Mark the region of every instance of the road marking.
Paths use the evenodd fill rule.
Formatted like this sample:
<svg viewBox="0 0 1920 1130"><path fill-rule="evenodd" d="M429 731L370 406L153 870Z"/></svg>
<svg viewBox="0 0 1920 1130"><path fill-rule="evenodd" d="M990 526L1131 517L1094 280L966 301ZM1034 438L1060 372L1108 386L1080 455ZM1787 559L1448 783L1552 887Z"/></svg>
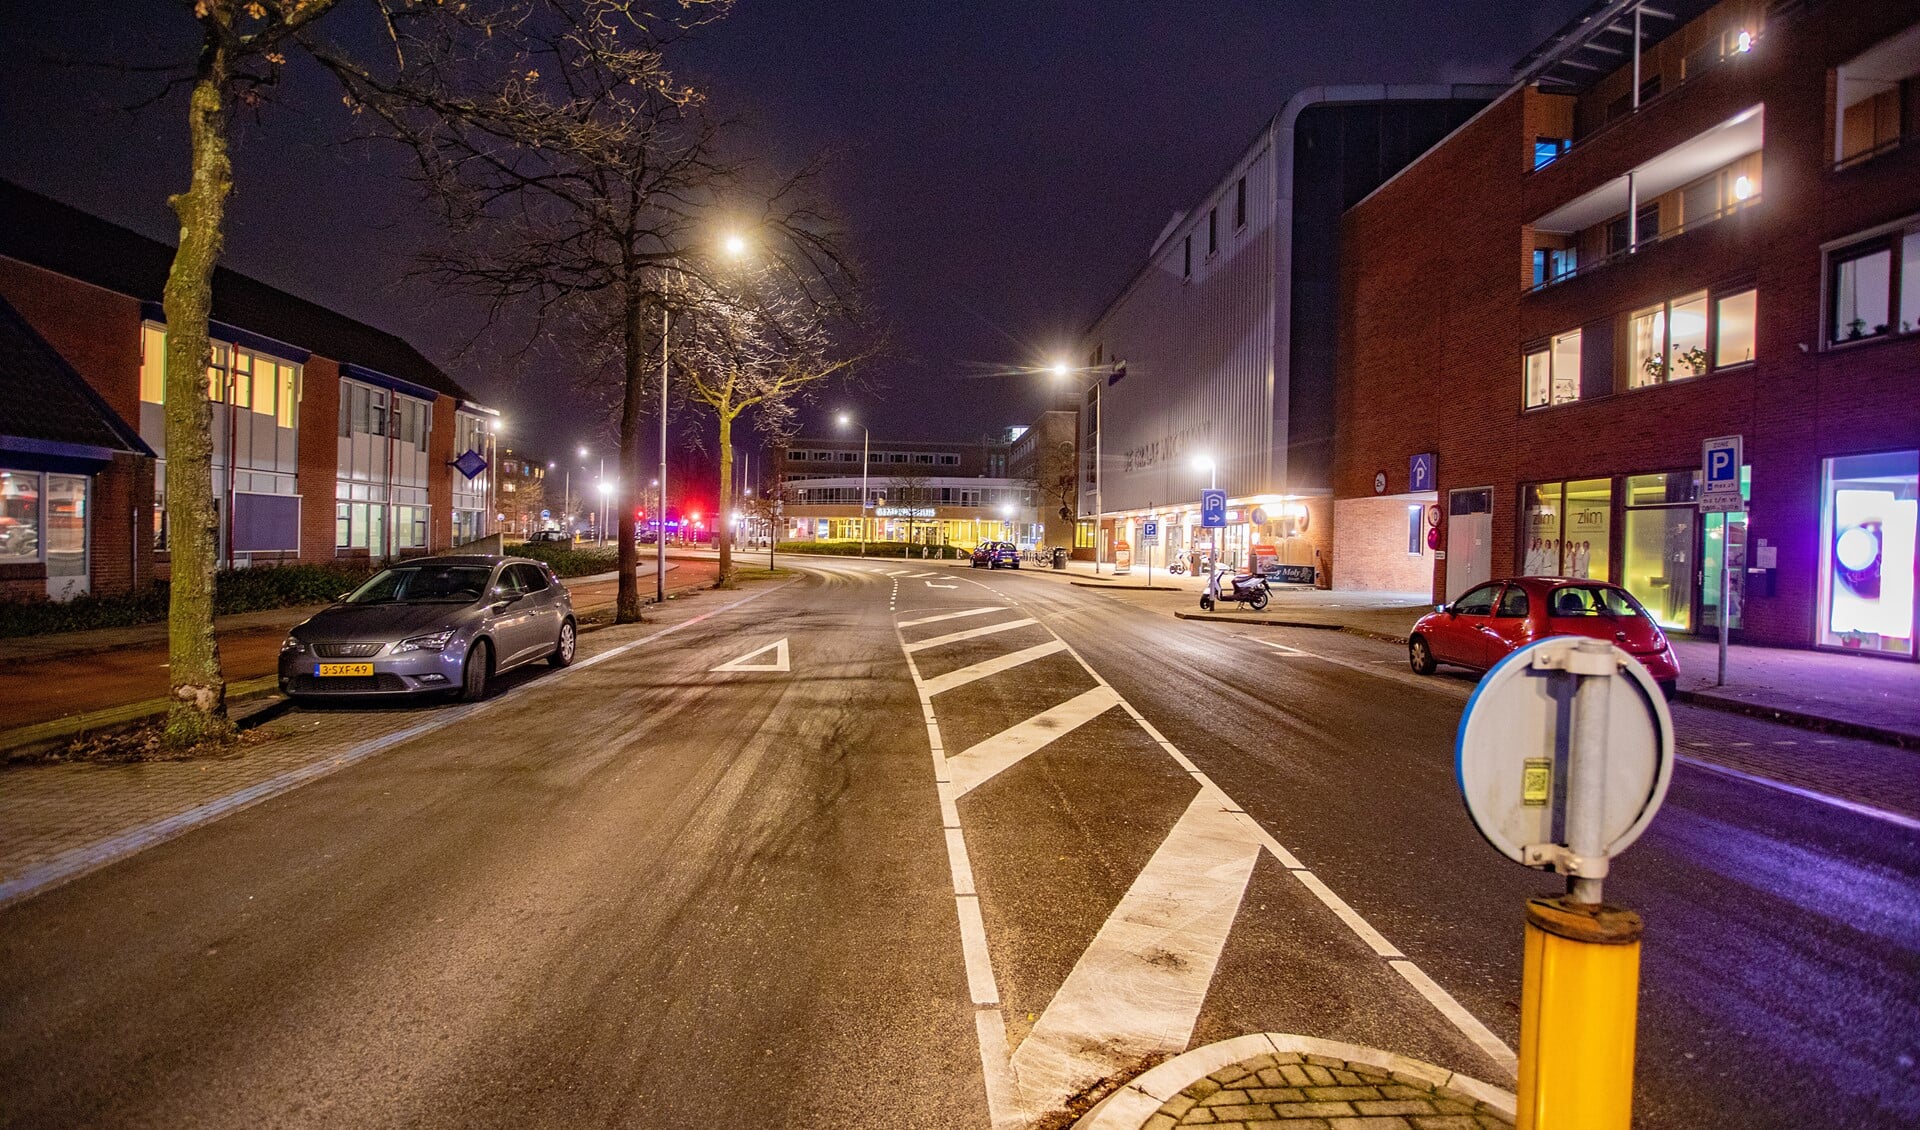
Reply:
<svg viewBox="0 0 1920 1130"><path fill-rule="evenodd" d="M1208 950L1204 933L1194 940L1193 961L1157 964L1148 950L1115 945L1149 992L1116 1001L1106 1000L1114 976L1099 957L1088 963L1081 1000L1069 995L1064 984L1027 1038L1049 1031L1066 1042L1038 1043L1010 1054L983 928L975 932L980 910L955 799L988 777L964 761L979 745L951 759L945 753L932 701L933 695L991 673L1038 658L1030 652L1064 650L1197 785L1200 798L1212 798L1224 843L1250 845L1253 861L1263 849L1271 853L1450 1022L1511 1074L1517 1057L1505 1045L1324 884L1206 776L1056 633L1053 648L1033 648L942 676L950 682L922 679L915 656L897 627L896 634L921 701L935 766L936 789L960 914L963 953L976 1012L976 1027L991 1124L997 1129L1023 1127L1044 1114L1058 1111L1077 1089L1057 1090L1070 1077L1102 1078L1128 1066L1125 1058L1094 1059L1110 1033L1096 1030L1092 1042L1082 1042L1088 1009L1125 1017L1131 1009L1136 1021L1162 1004L1171 1013L1145 1023L1168 1033L1186 1032L1172 1049L1177 1052L1190 1037L1218 962L1220 948ZM1137 934L1139 923L1122 922L1117 909L1096 937L1095 946L1111 930L1116 943ZM1188 861L1173 881L1203 884L1223 878ZM1190 977L1200 985L1197 1001L1188 1006L1192 993L1176 988L1169 993L1149 974L1153 969L1183 985ZM1229 932L1247 881L1242 878L1222 929ZM1174 838L1172 833L1155 854L1156 861ZM1231 880L1235 866L1224 864L1224 880ZM996 587L967 580L1005 598ZM1180 966L1175 974L1164 965Z"/></svg>
<svg viewBox="0 0 1920 1130"><path fill-rule="evenodd" d="M1316 657L1300 649L1268 640L1256 638L1256 642L1260 643L1268 647L1286 654L1307 657Z"/></svg>
<svg viewBox="0 0 1920 1130"><path fill-rule="evenodd" d="M1236 809L1218 789L1202 788L1083 954L1012 1059L1016 1081L1029 1109L1046 1110L1112 1073L1116 1066L1148 1057L1176 1054L1186 1048L1263 845L1234 816Z"/></svg>
<svg viewBox="0 0 1920 1130"><path fill-rule="evenodd" d="M784 637L775 642L759 648L740 657L709 669L710 672L790 672L789 639ZM751 662L757 657L765 655L769 652L775 652L774 659L764 662Z"/></svg>
<svg viewBox="0 0 1920 1130"><path fill-rule="evenodd" d="M926 693L930 697L1062 651L1068 646L1062 641L1056 639L1051 641L965 667L925 680Z"/></svg>
<svg viewBox="0 0 1920 1130"><path fill-rule="evenodd" d="M898 577L908 575L912 570L893 570L891 571L887 571L884 575L891 577Z"/></svg>
<svg viewBox="0 0 1920 1130"><path fill-rule="evenodd" d="M1517 1055L1504 1042L1413 963L1407 960L1392 960L1389 964L1491 1059L1511 1075L1517 1075Z"/></svg>
<svg viewBox="0 0 1920 1130"><path fill-rule="evenodd" d="M920 572L916 573L906 574L910 578L919 578L937 576L943 575L938 572Z"/></svg>
<svg viewBox="0 0 1920 1130"><path fill-rule="evenodd" d="M1676 755L1675 760L1692 767L1766 788L1786 793L1910 830L1920 831L1920 818L1822 793L1809 789L1682 755Z"/></svg>
<svg viewBox="0 0 1920 1130"><path fill-rule="evenodd" d="M951 584L937 584L932 581L925 581L923 582L929 589L955 589L959 586Z"/></svg>
<svg viewBox="0 0 1920 1130"><path fill-rule="evenodd" d="M1037 622L1030 618L1024 618L992 624L933 637L908 644L905 649L910 652L916 652L947 644L986 636L1033 625Z"/></svg>
<svg viewBox="0 0 1920 1130"><path fill-rule="evenodd" d="M1119 696L1108 686L1100 685L981 741L947 760L957 796L964 795L1037 750L1097 717L1119 703Z"/></svg>
<svg viewBox="0 0 1920 1130"><path fill-rule="evenodd" d="M916 619L899 621L898 626L903 628L953 619L969 617L1006 610L1006 606L995 605L922 617Z"/></svg>
<svg viewBox="0 0 1920 1130"><path fill-rule="evenodd" d="M30 897L223 817L275 797L383 751L434 732L488 710L513 697L511 691L502 696L446 709L444 713L389 735L369 739L342 752L280 774L198 806L63 853L0 884L0 907ZM598 664L797 583L798 577L576 662L568 668L550 672L527 687L551 686Z"/></svg>

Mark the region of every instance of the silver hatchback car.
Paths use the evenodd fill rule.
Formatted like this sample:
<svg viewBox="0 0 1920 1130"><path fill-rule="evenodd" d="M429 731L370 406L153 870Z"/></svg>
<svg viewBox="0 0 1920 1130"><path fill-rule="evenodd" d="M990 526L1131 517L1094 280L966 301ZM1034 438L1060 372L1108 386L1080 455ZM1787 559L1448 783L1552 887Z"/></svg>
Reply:
<svg viewBox="0 0 1920 1130"><path fill-rule="evenodd" d="M400 695L439 692L474 701L483 697L493 676L540 658L559 668L569 665L575 656L577 628L568 590L544 563L529 559L474 555L425 558L396 563L293 629L283 642L278 666L280 689L292 698L338 695Z"/></svg>

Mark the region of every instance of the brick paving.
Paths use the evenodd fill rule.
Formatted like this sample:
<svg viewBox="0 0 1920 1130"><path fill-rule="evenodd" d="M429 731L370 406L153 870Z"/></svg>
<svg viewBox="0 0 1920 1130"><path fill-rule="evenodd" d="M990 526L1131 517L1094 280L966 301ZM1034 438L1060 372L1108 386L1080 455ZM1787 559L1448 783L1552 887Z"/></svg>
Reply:
<svg viewBox="0 0 1920 1130"><path fill-rule="evenodd" d="M1514 1122L1487 1103L1420 1078L1330 1056L1285 1052L1266 1054L1228 1065L1197 1081L1166 1102L1143 1125L1143 1130L1171 1130L1175 1127L1206 1126L1221 1130L1507 1130Z"/></svg>

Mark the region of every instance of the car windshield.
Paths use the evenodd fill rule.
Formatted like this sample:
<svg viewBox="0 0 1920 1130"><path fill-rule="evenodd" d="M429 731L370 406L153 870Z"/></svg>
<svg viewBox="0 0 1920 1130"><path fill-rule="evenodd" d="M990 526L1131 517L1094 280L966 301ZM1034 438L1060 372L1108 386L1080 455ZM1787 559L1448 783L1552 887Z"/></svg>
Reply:
<svg viewBox="0 0 1920 1130"><path fill-rule="evenodd" d="M352 604L451 602L464 603L478 600L485 593L491 569L485 566L419 564L394 567L383 570L346 597L344 602Z"/></svg>
<svg viewBox="0 0 1920 1130"><path fill-rule="evenodd" d="M1551 614L1556 617L1604 616L1611 617L1632 617L1638 614L1638 609L1624 591L1616 588L1595 586L1570 586L1556 589L1551 596Z"/></svg>

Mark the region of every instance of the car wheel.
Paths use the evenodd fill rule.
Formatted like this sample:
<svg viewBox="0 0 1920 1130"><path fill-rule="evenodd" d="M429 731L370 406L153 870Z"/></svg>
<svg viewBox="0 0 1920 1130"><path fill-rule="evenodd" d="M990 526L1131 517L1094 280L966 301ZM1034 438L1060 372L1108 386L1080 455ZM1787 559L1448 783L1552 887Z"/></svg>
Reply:
<svg viewBox="0 0 1920 1130"><path fill-rule="evenodd" d="M472 702L483 700L487 692L489 679L492 672L492 650L489 642L482 639L475 641L469 649L463 669L462 685L458 696L461 701Z"/></svg>
<svg viewBox="0 0 1920 1130"><path fill-rule="evenodd" d="M573 662L577 644L577 634L574 620L563 620L555 650L548 658L549 665L556 668L566 668Z"/></svg>
<svg viewBox="0 0 1920 1130"><path fill-rule="evenodd" d="M1674 701L1677 691L1677 679L1658 680L1658 685L1665 700L1669 702Z"/></svg>
<svg viewBox="0 0 1920 1130"><path fill-rule="evenodd" d="M1270 597L1267 592L1262 591L1255 594L1251 599L1249 603L1253 610L1258 611L1264 611L1268 606Z"/></svg>
<svg viewBox="0 0 1920 1130"><path fill-rule="evenodd" d="M1420 675L1431 675L1437 670L1437 665L1431 653L1429 643L1422 637L1417 635L1410 638L1408 645L1409 663L1413 672Z"/></svg>
<svg viewBox="0 0 1920 1130"><path fill-rule="evenodd" d="M1017 570L1021 567L1019 561L1015 561L1011 563L1013 568Z"/></svg>

